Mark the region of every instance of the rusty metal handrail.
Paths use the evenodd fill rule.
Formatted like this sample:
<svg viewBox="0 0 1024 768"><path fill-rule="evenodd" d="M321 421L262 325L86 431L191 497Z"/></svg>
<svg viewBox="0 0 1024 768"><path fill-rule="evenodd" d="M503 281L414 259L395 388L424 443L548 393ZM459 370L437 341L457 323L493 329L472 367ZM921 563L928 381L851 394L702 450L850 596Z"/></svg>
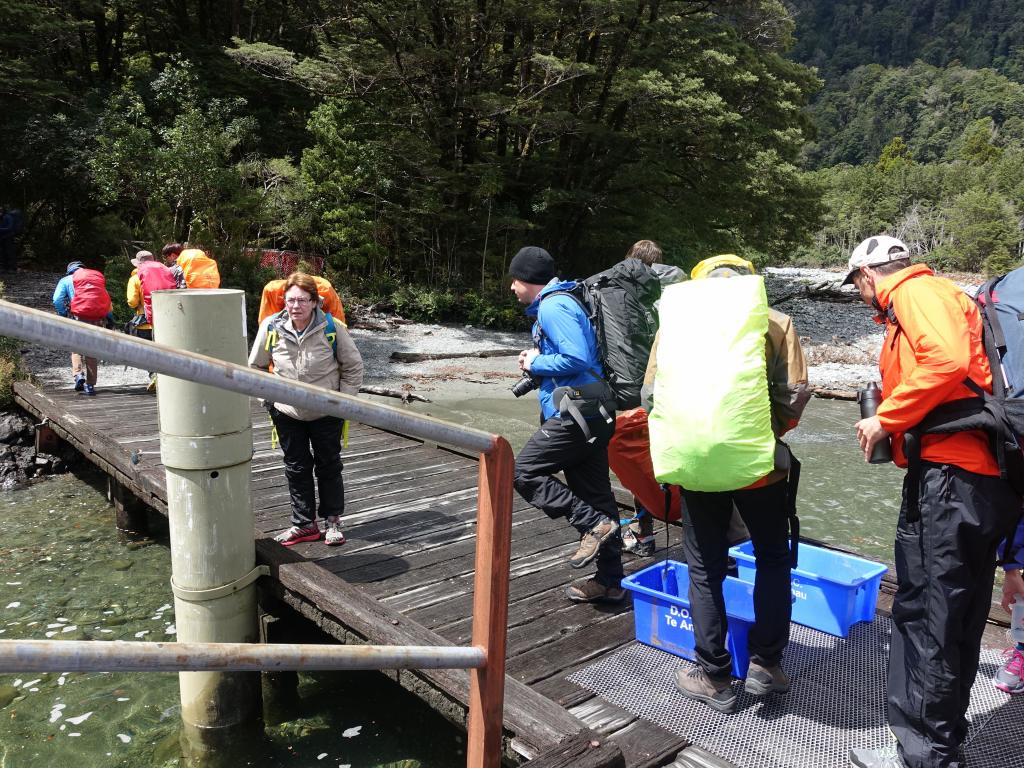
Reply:
<svg viewBox="0 0 1024 768"><path fill-rule="evenodd" d="M294 381L221 360L151 342L0 300L0 334L127 364L146 370L277 402L285 403L429 440L479 452L477 535L471 648L481 651L486 663L470 668L467 734L467 768L500 768L503 713L511 541L512 488L514 460L510 445L503 437Z"/></svg>

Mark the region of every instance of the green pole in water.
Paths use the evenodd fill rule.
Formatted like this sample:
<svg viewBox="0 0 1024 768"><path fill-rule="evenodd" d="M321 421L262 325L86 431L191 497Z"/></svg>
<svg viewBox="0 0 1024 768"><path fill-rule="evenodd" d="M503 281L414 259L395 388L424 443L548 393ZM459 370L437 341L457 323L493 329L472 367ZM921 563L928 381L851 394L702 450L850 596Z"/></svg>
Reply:
<svg viewBox="0 0 1024 768"><path fill-rule="evenodd" d="M251 461L253 449L248 396L160 374L157 387L162 462L165 466L177 640L183 642L258 642L254 580L259 574L255 567L254 523L251 496ZM250 672L180 672L179 677L184 753L195 763L211 766L236 755L239 745L259 743L261 703L259 674ZM244 293L238 290L192 289L153 292L154 337L156 342L244 365L247 360Z"/></svg>

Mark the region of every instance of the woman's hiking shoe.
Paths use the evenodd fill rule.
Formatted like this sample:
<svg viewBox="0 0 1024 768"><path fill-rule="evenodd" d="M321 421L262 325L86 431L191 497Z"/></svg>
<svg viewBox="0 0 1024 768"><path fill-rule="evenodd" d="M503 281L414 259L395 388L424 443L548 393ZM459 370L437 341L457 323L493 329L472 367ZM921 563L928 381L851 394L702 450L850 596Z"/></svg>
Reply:
<svg viewBox="0 0 1024 768"><path fill-rule="evenodd" d="M735 709L737 698L731 687L731 678L717 682L709 676L702 667L697 666L689 669L684 667L677 670L675 674L676 687L684 696L699 701L720 712L731 714Z"/></svg>
<svg viewBox="0 0 1024 768"><path fill-rule="evenodd" d="M84 394L88 396L95 396L96 392L95 385L90 384L85 382L84 387Z"/></svg>
<svg viewBox="0 0 1024 768"><path fill-rule="evenodd" d="M620 587L607 587L593 578L571 584L566 590L566 595L572 602L589 603L620 603L626 596L626 590Z"/></svg>
<svg viewBox="0 0 1024 768"><path fill-rule="evenodd" d="M1024 652L1015 647L1004 651L1004 655L1007 659L1006 663L998 670L993 678L993 683L997 689L1012 695L1024 693L1024 681L1022 677L1024 673Z"/></svg>
<svg viewBox="0 0 1024 768"><path fill-rule="evenodd" d="M340 546L346 543L346 539L342 531L340 520L336 518L328 518L325 528L325 543L329 546Z"/></svg>
<svg viewBox="0 0 1024 768"><path fill-rule="evenodd" d="M569 559L570 565L574 568L580 568L584 567L593 561L606 541L618 532L619 527L617 522L605 517L582 536L577 550Z"/></svg>
<svg viewBox="0 0 1024 768"><path fill-rule="evenodd" d="M84 374L76 374L74 378L74 391L78 392L82 392L85 386L86 382L86 378Z"/></svg>
<svg viewBox="0 0 1024 768"><path fill-rule="evenodd" d="M274 540L284 546L291 546L303 542L320 540L321 534L318 526L314 523L311 527L302 528L297 526L293 526L274 537Z"/></svg>
<svg viewBox="0 0 1024 768"><path fill-rule="evenodd" d="M760 696L773 692L778 693L787 693L790 688L790 679L782 669L780 665L766 667L750 661L744 686L745 691L753 695Z"/></svg>

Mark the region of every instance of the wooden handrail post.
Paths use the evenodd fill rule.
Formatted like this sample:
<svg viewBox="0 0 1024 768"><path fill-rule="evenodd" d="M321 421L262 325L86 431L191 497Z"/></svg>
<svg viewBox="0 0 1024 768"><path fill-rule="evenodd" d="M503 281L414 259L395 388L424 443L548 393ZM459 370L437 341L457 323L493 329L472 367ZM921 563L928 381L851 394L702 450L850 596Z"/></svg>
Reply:
<svg viewBox="0 0 1024 768"><path fill-rule="evenodd" d="M470 671L467 753L467 768L498 768L501 764L505 667L506 654L514 458L509 444L503 437L496 437L493 450L480 456L472 635L472 645L483 648L486 654L486 666Z"/></svg>

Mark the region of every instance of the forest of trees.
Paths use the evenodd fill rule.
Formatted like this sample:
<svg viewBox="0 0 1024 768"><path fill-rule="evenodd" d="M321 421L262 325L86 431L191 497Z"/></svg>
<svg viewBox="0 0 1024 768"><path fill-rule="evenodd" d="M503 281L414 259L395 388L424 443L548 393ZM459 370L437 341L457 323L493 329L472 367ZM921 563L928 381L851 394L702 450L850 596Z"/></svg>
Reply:
<svg viewBox="0 0 1024 768"><path fill-rule="evenodd" d="M548 246L568 275L584 275L614 262L636 238L661 240L670 260L685 267L714 252L735 251L765 263L841 263L857 241L882 229L908 240L917 254L949 269L996 271L1020 261L1024 192L1024 6L1002 0L543 0L11 0L0 40L0 202L24 211L23 262L54 267L74 257L111 264L118 273L135 242L154 248L169 240L189 240L211 250L240 284L260 278L242 256L247 248L286 248L326 258L331 273L363 296L415 297L423 314L442 316L468 294L475 321L492 322L487 306L504 293L509 255L526 242Z"/></svg>

